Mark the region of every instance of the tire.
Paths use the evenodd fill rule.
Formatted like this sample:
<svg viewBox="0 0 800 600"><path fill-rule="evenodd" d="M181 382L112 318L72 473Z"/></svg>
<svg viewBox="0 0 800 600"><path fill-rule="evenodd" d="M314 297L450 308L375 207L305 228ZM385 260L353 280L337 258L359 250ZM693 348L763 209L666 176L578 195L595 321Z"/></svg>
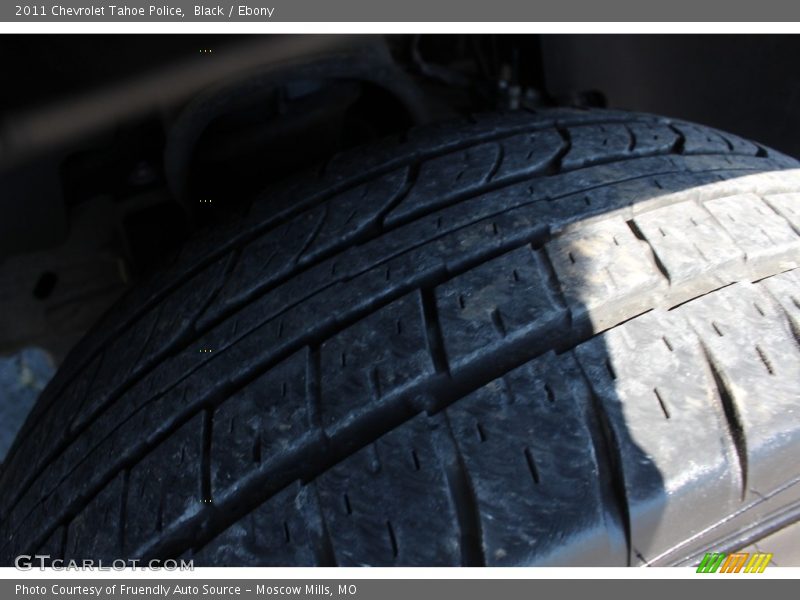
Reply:
<svg viewBox="0 0 800 600"><path fill-rule="evenodd" d="M597 110L504 114L415 130L403 137L334 158L321 171L267 191L243 217L189 243L174 261L123 299L71 353L32 413L0 476L0 564L10 565L19 554L46 554L53 559L186 558L198 565L667 565L695 563L705 550L737 549L800 518L800 335L800 173L797 162L753 143L708 128L646 115Z"/></svg>

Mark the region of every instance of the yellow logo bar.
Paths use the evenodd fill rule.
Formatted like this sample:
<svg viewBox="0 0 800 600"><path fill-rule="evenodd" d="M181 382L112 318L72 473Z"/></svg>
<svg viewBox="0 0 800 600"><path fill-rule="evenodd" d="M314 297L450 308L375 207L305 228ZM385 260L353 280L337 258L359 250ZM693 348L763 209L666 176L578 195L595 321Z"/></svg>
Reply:
<svg viewBox="0 0 800 600"><path fill-rule="evenodd" d="M763 573L766 568L773 557L773 553L754 553L750 559L750 560L745 568L745 573Z"/></svg>

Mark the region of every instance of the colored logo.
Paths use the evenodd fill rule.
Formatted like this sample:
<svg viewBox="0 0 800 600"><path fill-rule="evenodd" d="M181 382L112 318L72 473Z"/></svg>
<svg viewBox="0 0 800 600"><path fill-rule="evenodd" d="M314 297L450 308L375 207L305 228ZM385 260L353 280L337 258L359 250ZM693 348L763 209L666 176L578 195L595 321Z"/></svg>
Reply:
<svg viewBox="0 0 800 600"><path fill-rule="evenodd" d="M773 553L751 553L742 552L729 554L721 553L706 553L697 569L696 573L737 573L741 572L748 573L763 573L773 556Z"/></svg>

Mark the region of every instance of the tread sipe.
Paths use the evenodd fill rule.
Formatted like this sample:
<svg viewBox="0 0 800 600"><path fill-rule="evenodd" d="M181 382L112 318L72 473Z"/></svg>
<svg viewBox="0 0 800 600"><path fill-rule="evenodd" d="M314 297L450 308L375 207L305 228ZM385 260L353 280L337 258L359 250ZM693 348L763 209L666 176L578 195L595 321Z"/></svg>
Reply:
<svg viewBox="0 0 800 600"><path fill-rule="evenodd" d="M800 163L758 145L701 126L645 115L605 111L553 111L492 116L430 127L331 159L321 170L267 191L243 217L189 243L171 263L124 298L71 353L32 413L0 476L0 565L10 565L18 554L48 554L54 558L193 558L198 565L665 565L691 563L708 548L735 550L800 516Z"/></svg>

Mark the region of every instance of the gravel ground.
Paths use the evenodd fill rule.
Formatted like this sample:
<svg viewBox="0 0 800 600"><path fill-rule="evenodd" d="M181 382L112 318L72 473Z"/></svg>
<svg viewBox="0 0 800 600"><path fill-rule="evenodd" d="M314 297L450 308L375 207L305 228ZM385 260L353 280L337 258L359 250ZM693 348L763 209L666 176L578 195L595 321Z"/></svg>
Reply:
<svg viewBox="0 0 800 600"><path fill-rule="evenodd" d="M55 368L49 355L40 349L30 348L9 357L0 357L0 462L2 462L12 444L17 432L23 423L39 394L53 375Z"/></svg>

